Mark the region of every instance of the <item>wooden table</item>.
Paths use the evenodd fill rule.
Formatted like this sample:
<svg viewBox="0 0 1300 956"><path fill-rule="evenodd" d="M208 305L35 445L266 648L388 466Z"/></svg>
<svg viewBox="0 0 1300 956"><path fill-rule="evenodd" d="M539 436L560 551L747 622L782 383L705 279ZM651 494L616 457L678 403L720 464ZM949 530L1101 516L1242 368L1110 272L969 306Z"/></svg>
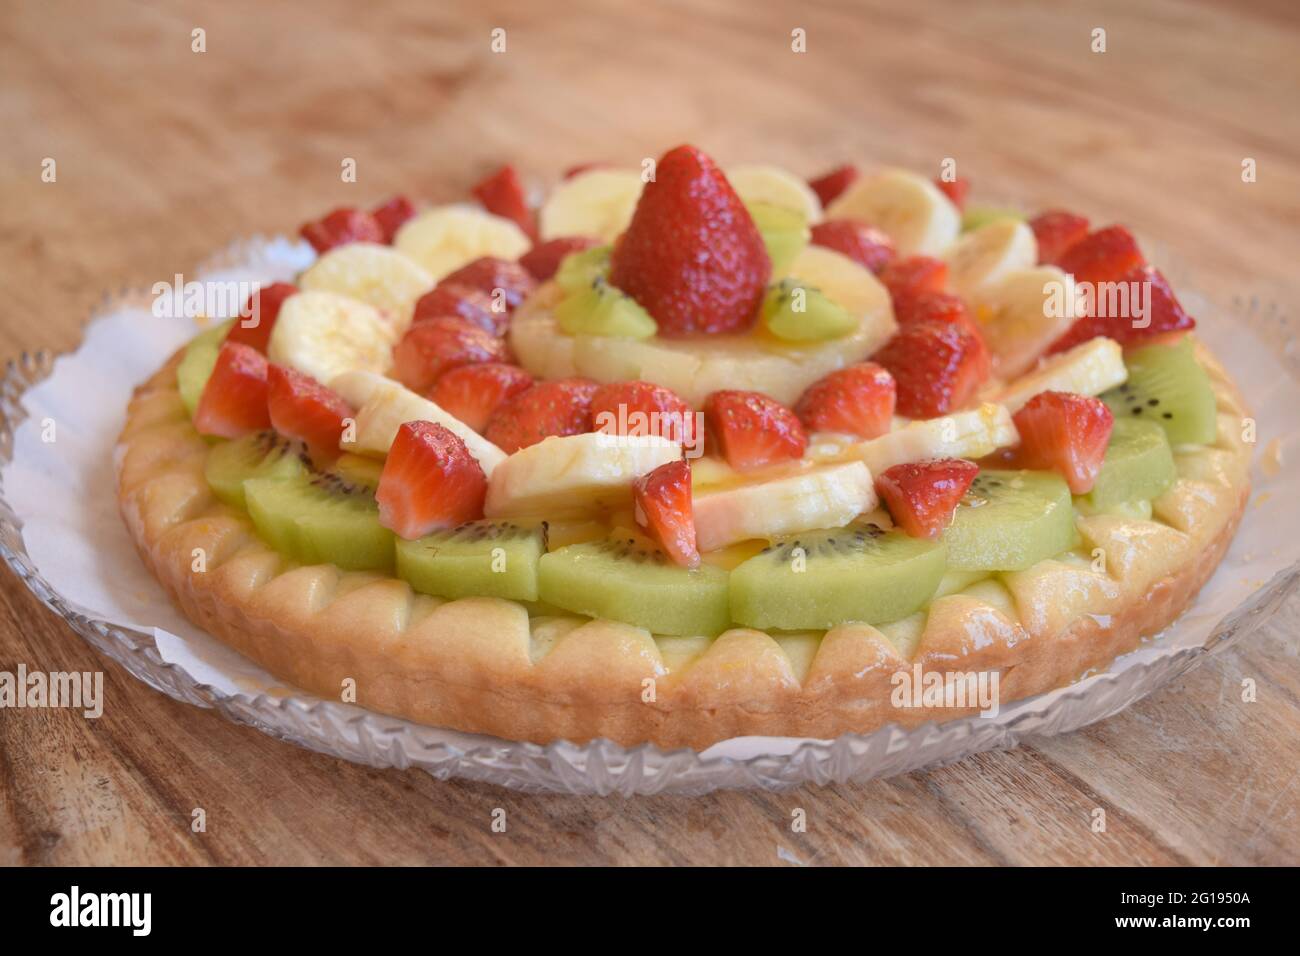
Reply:
<svg viewBox="0 0 1300 956"><path fill-rule="evenodd" d="M699 2L627 5L616 15L594 1L549 11L544 4L382 5L338 2L297 5L31 1L6 4L0 24L0 284L5 350L74 348L85 316L104 290L167 280L239 235L285 232L338 203L370 203L400 189L435 200L454 200L490 166L508 158L541 186L577 160L636 161L688 140L726 160L769 160L810 175L849 157L929 168L952 156L983 198L1063 203L1160 238L1210 299L1223 305L1239 295L1283 302L1281 278L1294 271L1300 204L1297 20L1293 4L1142 3L968 5L832 4L819 9ZM524 796L488 786L438 782L420 772L374 771L303 751L155 693L100 658L7 573L0 575L0 669L106 670L107 711L97 722L63 711L0 711L0 862L15 863L1152 863L1294 863L1300 860L1300 699L1294 599L1252 638L1120 715L1079 732L930 772L862 786L638 800ZM357 160L359 182L340 182L342 158ZM190 833L193 807L206 809L207 833ZM1240 702L1244 677L1258 682L1258 703ZM506 28L506 53L489 51L492 28ZM793 808L807 811L808 833L791 833ZM806 29L807 53L790 52L792 29ZM507 809L508 833L490 831L495 807ZM1240 181L1245 157L1257 160L1258 182ZM1090 52L1094 27L1106 29L1106 53ZM1092 833L1093 809L1106 809L1107 832ZM41 182L44 158L57 161L57 182ZM206 53L191 51L194 29L205 30Z"/></svg>

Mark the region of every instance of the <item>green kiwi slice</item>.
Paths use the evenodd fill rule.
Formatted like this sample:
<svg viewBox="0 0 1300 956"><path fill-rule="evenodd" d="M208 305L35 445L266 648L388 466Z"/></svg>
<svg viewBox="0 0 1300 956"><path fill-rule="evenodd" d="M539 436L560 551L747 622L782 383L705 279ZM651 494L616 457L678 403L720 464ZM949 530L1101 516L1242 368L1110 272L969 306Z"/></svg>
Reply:
<svg viewBox="0 0 1300 956"><path fill-rule="evenodd" d="M629 537L571 545L541 556L537 571L540 600L579 614L618 621L666 635L713 636L726 629L729 624L727 572L707 564L692 570L674 564L664 555Z"/></svg>
<svg viewBox="0 0 1300 956"><path fill-rule="evenodd" d="M986 206L972 206L963 213L961 227L961 232L969 232L1003 219L1013 219L1022 221L1027 217L1021 212L1010 208Z"/></svg>
<svg viewBox="0 0 1300 956"><path fill-rule="evenodd" d="M193 338L187 346L181 361L177 368L177 384L181 399L190 416L194 414L205 386L215 366L220 349L234 320L230 320L206 330Z"/></svg>
<svg viewBox="0 0 1300 956"><path fill-rule="evenodd" d="M572 335L588 335L639 339L648 338L656 333L657 325L651 316L632 298L608 283L603 277L596 277L585 287L570 292L555 306L554 315L557 322L564 331Z"/></svg>
<svg viewBox="0 0 1300 956"><path fill-rule="evenodd" d="M818 341L840 337L854 330L857 324L855 318L845 309L827 297L818 289L796 278L787 278L769 289L762 303L761 314L762 321L773 335L788 341Z"/></svg>
<svg viewBox="0 0 1300 956"><path fill-rule="evenodd" d="M607 245L595 247L568 255L563 259L554 276L554 281L567 292L575 292L589 287L594 281L607 275L609 269L612 247Z"/></svg>
<svg viewBox="0 0 1300 956"><path fill-rule="evenodd" d="M1116 418L1102 466L1091 491L1083 497L1087 507L1102 510L1129 502L1154 499L1165 492L1176 480L1176 472L1172 451L1163 429L1153 421L1144 421L1133 418Z"/></svg>
<svg viewBox="0 0 1300 956"><path fill-rule="evenodd" d="M305 475L308 469L301 447L269 430L264 430L233 440L220 442L211 448L205 461L204 472L206 480L218 498L226 503L242 509L246 507L244 484L247 480L260 479L294 478Z"/></svg>
<svg viewBox="0 0 1300 956"><path fill-rule="evenodd" d="M766 548L731 571L729 586L731 617L738 623L757 628L789 630L830 628L845 622L887 623L916 612L932 597L945 573L947 548L944 542L912 538L898 531L887 531L874 524L860 524L842 528L802 533Z"/></svg>
<svg viewBox="0 0 1300 956"><path fill-rule="evenodd" d="M260 535L277 550L305 564L332 563L346 570L373 570L390 571L394 565L394 533L379 524L378 508L371 489L352 484L331 472L314 472L291 478L261 478L244 481L244 491L249 513Z"/></svg>
<svg viewBox="0 0 1300 956"><path fill-rule="evenodd" d="M415 540L396 540L396 571L417 591L451 599L474 596L494 597L535 602L538 598L538 562L546 550L546 525L524 525L483 520L472 522L451 530L436 532Z"/></svg>
<svg viewBox="0 0 1300 956"><path fill-rule="evenodd" d="M1041 560L1073 548L1077 537L1070 491L1064 480L1055 474L1035 471L985 470L976 476L944 536L948 546L948 565L954 569L968 571L1010 571L1026 569Z"/></svg>
<svg viewBox="0 0 1300 956"><path fill-rule="evenodd" d="M760 233L771 261L774 276L785 272L810 241L811 233L806 218L797 211L765 202L757 201L747 204L747 209Z"/></svg>
<svg viewBox="0 0 1300 956"><path fill-rule="evenodd" d="M1164 429L1171 445L1212 443L1217 435L1216 402L1208 375L1195 357L1191 339L1185 336L1173 345L1149 345L1127 352L1124 359L1128 370L1128 381L1103 394L1102 398L1117 419L1128 418L1154 422Z"/></svg>

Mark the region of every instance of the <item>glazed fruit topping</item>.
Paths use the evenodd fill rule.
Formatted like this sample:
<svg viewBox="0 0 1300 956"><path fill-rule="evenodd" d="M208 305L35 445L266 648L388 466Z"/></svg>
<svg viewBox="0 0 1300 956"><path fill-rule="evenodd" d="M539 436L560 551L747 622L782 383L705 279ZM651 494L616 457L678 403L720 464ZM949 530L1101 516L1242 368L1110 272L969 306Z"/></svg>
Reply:
<svg viewBox="0 0 1300 956"><path fill-rule="evenodd" d="M536 227L534 215L528 204L525 190L516 170L510 165L505 165L473 186L471 192L490 213L514 221L529 237L536 238Z"/></svg>
<svg viewBox="0 0 1300 956"><path fill-rule="evenodd" d="M876 477L876 487L895 524L911 537L937 539L951 522L956 508L979 472L979 468L971 462L960 459L942 459L894 465Z"/></svg>
<svg viewBox="0 0 1300 956"><path fill-rule="evenodd" d="M439 283L474 288L502 301L505 312L511 312L536 288L537 282L527 268L519 263L496 257L487 256L476 259L444 277Z"/></svg>
<svg viewBox="0 0 1300 956"><path fill-rule="evenodd" d="M497 312L492 295L479 289L455 283L449 283L444 280L432 290L420 297L415 304L412 321L417 324L444 317L456 317L466 320L495 336L504 334L509 322L509 315L503 308Z"/></svg>
<svg viewBox="0 0 1300 956"><path fill-rule="evenodd" d="M593 430L614 434L634 436L656 435L692 448L697 441L695 416L686 402L670 389L643 381L630 381L603 385L594 391L591 404Z"/></svg>
<svg viewBox="0 0 1300 956"><path fill-rule="evenodd" d="M397 195L373 210L371 214L382 230L384 242L391 244L398 230L405 222L414 217L416 210L414 203L404 195Z"/></svg>
<svg viewBox="0 0 1300 956"><path fill-rule="evenodd" d="M499 362L489 362L453 368L440 376L428 394L428 398L452 415L480 433L484 431L493 412L505 401L531 387L534 381L531 375L517 366Z"/></svg>
<svg viewBox="0 0 1300 956"><path fill-rule="evenodd" d="M508 454L537 443L548 437L581 434L592 431L592 400L598 384L587 379L569 378L538 383L502 403L492 416L484 433L485 437Z"/></svg>
<svg viewBox="0 0 1300 956"><path fill-rule="evenodd" d="M894 259L880 272L880 279L889 292L896 311L903 302L931 292L942 292L948 277L948 265L942 260L926 256L911 256L900 259Z"/></svg>
<svg viewBox="0 0 1300 956"><path fill-rule="evenodd" d="M1059 264L1065 253L1088 234L1090 224L1088 219L1070 212L1061 210L1049 210L1031 219L1028 223L1035 236L1038 252L1038 260L1040 264Z"/></svg>
<svg viewBox="0 0 1300 956"><path fill-rule="evenodd" d="M969 180L963 177L957 177L950 181L938 178L934 181L937 188L956 206L959 211L964 211L966 200L970 190L971 184Z"/></svg>
<svg viewBox="0 0 1300 956"><path fill-rule="evenodd" d="M336 247L358 241L381 243L386 242L384 229L372 214L352 208L342 208L332 211L320 220L302 225L300 235L310 243L319 255Z"/></svg>
<svg viewBox="0 0 1300 956"><path fill-rule="evenodd" d="M841 253L879 275L895 256L895 247L890 237L880 230L855 220L842 219L824 221L811 228L811 242Z"/></svg>
<svg viewBox="0 0 1300 956"><path fill-rule="evenodd" d="M538 283L550 280L555 274L564 258L572 253L579 252L601 245L600 240L589 237L559 237L536 245L519 259L519 264L525 268Z"/></svg>
<svg viewBox="0 0 1300 956"><path fill-rule="evenodd" d="M667 152L657 164L655 179L645 185L631 221L612 252L609 281L637 301L658 324L660 334L667 336L744 331L753 325L772 269L761 235L737 194L711 159L694 147L682 146Z"/></svg>
<svg viewBox="0 0 1300 956"><path fill-rule="evenodd" d="M278 282L252 293L243 313L249 318L241 317L235 321L226 337L226 341L245 344L265 354L273 327L283 302L290 296L299 291L297 287L288 283Z"/></svg>
<svg viewBox="0 0 1300 956"><path fill-rule="evenodd" d="M393 350L393 376L413 391L423 393L445 372L455 367L484 362L503 362L508 360L508 351L503 340L463 318L445 316L417 322L411 326Z"/></svg>
<svg viewBox="0 0 1300 956"><path fill-rule="evenodd" d="M1123 226L1113 225L1093 232L1070 246L1061 256L1057 263L1064 271L1072 273L1077 282L1099 283L1117 281L1132 270L1145 265L1145 260L1131 232Z"/></svg>
<svg viewBox="0 0 1300 956"><path fill-rule="evenodd" d="M803 393L794 409L801 423L809 432L829 432L851 434L864 439L874 438L889 432L895 406L895 383L889 372L875 363L865 362L834 371L812 385Z"/></svg>
<svg viewBox="0 0 1300 956"><path fill-rule="evenodd" d="M649 473L634 480L633 487L635 520L660 546L673 562L681 566L691 568L698 567L701 559L697 547L692 505L692 487L690 466L686 460L677 460L660 466Z"/></svg>
<svg viewBox="0 0 1300 956"><path fill-rule="evenodd" d="M379 510L379 523L406 539L419 538L434 531L453 528L482 517L487 484L484 472L461 438L440 424L426 421L412 421L401 424L387 456L375 496Z"/></svg>
<svg viewBox="0 0 1300 956"><path fill-rule="evenodd" d="M272 427L282 436L304 442L314 462L326 462L338 457L346 419L354 416L354 411L338 394L307 375L287 367L271 364L267 371L267 408Z"/></svg>
<svg viewBox="0 0 1300 956"><path fill-rule="evenodd" d="M1119 278L1118 285L1125 293L1113 299L1117 307L1112 309L1108 298L1099 293L1092 301L1089 314L1078 319L1049 349L1049 353L1064 351L1080 343L1098 336L1109 337L1126 346L1170 333L1188 330L1195 327L1195 320L1181 307L1164 275L1151 266L1140 266ZM1145 306L1138 308L1139 302L1145 302Z"/></svg>
<svg viewBox="0 0 1300 956"><path fill-rule="evenodd" d="M895 317L900 325L904 325L929 321L964 325L973 331L977 331L964 300L957 296L946 292L929 292L917 296L901 299L895 309Z"/></svg>
<svg viewBox="0 0 1300 956"><path fill-rule="evenodd" d="M990 356L980 336L964 324L934 321L918 321L903 326L874 357L875 361L888 370L895 380L897 393L896 403L899 414L912 418L932 418L960 408L969 402L990 373Z"/></svg>
<svg viewBox="0 0 1300 956"><path fill-rule="evenodd" d="M859 177L859 170L853 165L844 165L810 181L809 185L818 196L823 207L827 206L850 186Z"/></svg>
<svg viewBox="0 0 1300 956"><path fill-rule="evenodd" d="M1055 471L1064 477L1072 493L1078 495L1091 491L1104 459L1113 426L1113 414L1101 399L1066 392L1046 391L1035 396L1012 417L1022 440L1015 454L1020 467Z"/></svg>
<svg viewBox="0 0 1300 956"><path fill-rule="evenodd" d="M267 361L264 355L248 345L228 342L222 345L212 372L204 388L194 416L194 426L200 434L228 438L235 438L269 427L271 423L267 408Z"/></svg>
<svg viewBox="0 0 1300 956"><path fill-rule="evenodd" d="M789 409L762 393L736 390L724 390L711 393L707 398L704 411L710 434L723 456L731 467L741 471L750 470L778 462L801 458L807 446L807 436L797 416Z"/></svg>

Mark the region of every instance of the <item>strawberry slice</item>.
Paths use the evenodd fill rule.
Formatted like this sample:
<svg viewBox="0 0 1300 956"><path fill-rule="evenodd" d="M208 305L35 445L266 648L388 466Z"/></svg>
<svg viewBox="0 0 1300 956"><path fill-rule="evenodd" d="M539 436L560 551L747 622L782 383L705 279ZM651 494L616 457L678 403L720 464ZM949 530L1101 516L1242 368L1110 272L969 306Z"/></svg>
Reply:
<svg viewBox="0 0 1300 956"><path fill-rule="evenodd" d="M864 223L854 220L840 219L821 222L811 227L811 242L844 254L878 275L895 256L895 247L890 237L883 232Z"/></svg>
<svg viewBox="0 0 1300 956"><path fill-rule="evenodd" d="M519 263L495 257L488 256L476 259L449 274L439 281L439 285L450 284L477 289L489 295L494 300L500 298L506 313L513 311L536 288L537 282L528 269Z"/></svg>
<svg viewBox="0 0 1300 956"><path fill-rule="evenodd" d="M950 182L940 178L934 180L936 187L956 206L959 211L964 211L966 199L971 187L970 181L963 177L957 177Z"/></svg>
<svg viewBox="0 0 1300 956"><path fill-rule="evenodd" d="M1123 226L1116 225L1092 232L1073 244L1061 255L1058 264L1063 270L1072 274L1077 282L1099 283L1118 280L1133 269L1145 265L1145 260L1131 232Z"/></svg>
<svg viewBox="0 0 1300 956"><path fill-rule="evenodd" d="M444 316L413 324L393 350L393 376L412 390L423 393L446 371L459 366L485 362L501 362L509 360L505 341L460 317Z"/></svg>
<svg viewBox="0 0 1300 956"><path fill-rule="evenodd" d="M797 416L788 408L758 391L723 390L711 393L706 399L704 412L710 433L728 463L737 470L749 470L779 461L801 458L807 446L807 436Z"/></svg>
<svg viewBox="0 0 1300 956"><path fill-rule="evenodd" d="M524 186L513 166L505 165L473 186L470 191L490 213L514 221L531 238L536 239L536 226L533 213L529 207Z"/></svg>
<svg viewBox="0 0 1300 956"><path fill-rule="evenodd" d="M344 420L354 416L354 411L339 395L310 376L288 367L270 363L267 372L267 405L271 426L283 436L304 442L314 461L329 461L340 455L339 443L345 427Z"/></svg>
<svg viewBox="0 0 1300 956"><path fill-rule="evenodd" d="M1111 300L1104 294L1092 302L1089 315L1081 317L1047 349L1049 354L1063 351L1097 336L1109 337L1126 346L1172 332L1181 332L1195 327L1195 321L1182 307L1162 273L1150 266L1134 268L1118 280L1118 285L1124 288L1125 294L1115 299L1115 315L1105 314L1111 311ZM1146 299L1148 312L1139 319L1137 303Z"/></svg>
<svg viewBox="0 0 1300 956"><path fill-rule="evenodd" d="M816 178L809 181L809 185L818 196L823 207L827 206L847 189L860 175L859 171L854 165L844 165Z"/></svg>
<svg viewBox="0 0 1300 956"><path fill-rule="evenodd" d="M568 180L595 169L607 168L610 164L598 161L592 161L573 165L565 169L562 173L562 180Z"/></svg>
<svg viewBox="0 0 1300 956"><path fill-rule="evenodd" d="M877 437L889 431L895 406L896 394L894 379L885 369L875 363L863 362L832 372L809 387L798 400L794 410L807 431L846 433L865 439Z"/></svg>
<svg viewBox="0 0 1300 956"><path fill-rule="evenodd" d="M876 487L895 524L910 536L933 539L939 537L951 522L956 508L980 470L974 463L960 459L942 459L894 465L876 477Z"/></svg>
<svg viewBox="0 0 1300 956"><path fill-rule="evenodd" d="M419 298L414 307L412 323L422 323L434 319L446 317L456 317L466 320L495 336L503 335L509 323L509 315L504 309L496 311L492 296L486 292L472 287L442 281L432 290Z"/></svg>
<svg viewBox="0 0 1300 956"><path fill-rule="evenodd" d="M450 529L482 517L488 481L479 463L472 455L461 438L441 424L418 420L403 423L399 428L386 459L375 494L381 524L405 539L419 538L436 530Z"/></svg>
<svg viewBox="0 0 1300 956"><path fill-rule="evenodd" d="M598 384L587 379L571 378L538 383L501 404L492 415L484 433L485 437L508 454L537 443L548 437L580 434L592 431L591 402Z"/></svg>
<svg viewBox="0 0 1300 956"><path fill-rule="evenodd" d="M942 292L948 278L948 268L945 261L931 257L918 255L892 260L880 273L880 280L888 289L896 310L901 302L932 292Z"/></svg>
<svg viewBox="0 0 1300 956"><path fill-rule="evenodd" d="M1073 494L1084 494L1091 490L1103 462L1113 425L1113 416L1109 408L1098 398L1063 392L1047 391L1035 396L1012 416L1021 440L1015 455L1022 468L1055 470L1064 477Z"/></svg>
<svg viewBox="0 0 1300 956"><path fill-rule="evenodd" d="M226 342L221 347L213 371L204 388L194 416L194 426L200 434L235 439L251 432L270 427L271 423L267 408L267 361L264 355L248 345Z"/></svg>
<svg viewBox="0 0 1300 956"><path fill-rule="evenodd" d="M599 240L591 237L559 237L536 245L519 259L519 264L525 268L538 283L545 282L553 277L565 257L573 253L583 251L601 244Z"/></svg>
<svg viewBox="0 0 1300 956"><path fill-rule="evenodd" d="M957 296L946 292L928 292L917 296L903 299L895 306L895 317L900 326L922 322L937 322L963 325L973 331L978 332L964 300Z"/></svg>
<svg viewBox="0 0 1300 956"><path fill-rule="evenodd" d="M353 208L340 208L329 213L323 219L303 225L299 234L312 245L318 254L322 254L335 247L354 242L361 241L381 243L385 241L385 234L382 227L372 214Z"/></svg>
<svg viewBox="0 0 1300 956"><path fill-rule="evenodd" d="M477 432L483 433L493 412L506 400L530 388L534 382L532 376L517 366L499 362L489 362L456 367L440 376L428 394L428 398Z"/></svg>
<svg viewBox="0 0 1300 956"><path fill-rule="evenodd" d="M873 358L891 373L896 383L898 413L910 418L932 418L967 405L991 372L991 360L987 349L979 335L962 323L929 321L905 324Z"/></svg>
<svg viewBox="0 0 1300 956"><path fill-rule="evenodd" d="M382 230L385 242L391 244L397 232L403 224L415 216L416 210L414 203L404 195L398 195L372 210L371 214Z"/></svg>
<svg viewBox="0 0 1300 956"><path fill-rule="evenodd" d="M1035 235L1038 252L1038 263L1043 264L1058 264L1065 253L1088 234L1089 219L1064 210L1049 210L1031 219L1028 224Z"/></svg>
<svg viewBox="0 0 1300 956"><path fill-rule="evenodd" d="M232 325L225 341L245 344L265 354L273 327L284 301L290 296L299 291L297 287L288 283L278 282L259 289L251 295L245 306L243 315Z"/></svg>
<svg viewBox="0 0 1300 956"><path fill-rule="evenodd" d="M694 147L681 145L660 158L654 181L646 184L629 225L612 251L609 281L635 299L658 322L659 334L669 336L744 331L754 323L772 268L761 235L737 194L711 159Z"/></svg>
<svg viewBox="0 0 1300 956"><path fill-rule="evenodd" d="M611 434L637 436L654 434L690 447L694 447L697 435L695 417L689 405L671 390L642 380L601 385L593 394L591 406L593 429Z"/></svg>
<svg viewBox="0 0 1300 956"><path fill-rule="evenodd" d="M662 465L633 481L634 514L637 524L651 535L676 564L690 568L698 567L701 560L697 547L693 517L691 471L687 460L677 460Z"/></svg>

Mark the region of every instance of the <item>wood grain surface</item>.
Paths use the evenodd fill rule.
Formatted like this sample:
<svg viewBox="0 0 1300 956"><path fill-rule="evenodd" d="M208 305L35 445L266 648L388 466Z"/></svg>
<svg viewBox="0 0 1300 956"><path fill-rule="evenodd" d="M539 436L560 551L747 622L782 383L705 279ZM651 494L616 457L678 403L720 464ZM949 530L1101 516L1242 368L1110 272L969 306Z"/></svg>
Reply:
<svg viewBox="0 0 1300 956"><path fill-rule="evenodd" d="M975 182L975 199L1068 204L1102 220L1121 219L1158 243L1211 302L1288 301L1299 227L1300 28L1294 3L1129 2L965 4L546 3L357 4L12 1L0 8L0 326L5 351L75 348L84 319L104 291L168 280L237 236L286 232L336 204L368 204L401 189L431 200L454 200L491 165L509 159L540 187L579 160L635 161L691 140L725 161L763 160L812 175L849 157L933 169L948 156ZM105 670L105 716L94 722L65 710L0 710L0 863L267 863L768 864L1109 863L1300 863L1300 672L1297 650L1300 601L1291 600L1252 637L1118 716L1080 731L931 771L859 786L632 800L520 795L489 786L439 782L420 772L374 771L301 750L153 692L95 654L6 571L0 575L0 670ZM342 158L357 160L358 183L340 182ZM506 28L506 53L489 51L492 28ZM807 53L790 52L792 29L807 30ZM1258 182L1242 183L1241 162L1256 159ZM206 811L207 833L191 833L191 811ZM57 182L41 182L43 159L57 160ZM1090 52L1095 27L1106 29L1106 53ZM206 30L206 53L191 52L193 29ZM494 808L506 809L507 832L491 831ZM807 833L791 832L794 809L807 812ZM1256 681L1258 701L1241 701L1243 679ZM1091 830L1097 808L1106 810L1106 832Z"/></svg>

